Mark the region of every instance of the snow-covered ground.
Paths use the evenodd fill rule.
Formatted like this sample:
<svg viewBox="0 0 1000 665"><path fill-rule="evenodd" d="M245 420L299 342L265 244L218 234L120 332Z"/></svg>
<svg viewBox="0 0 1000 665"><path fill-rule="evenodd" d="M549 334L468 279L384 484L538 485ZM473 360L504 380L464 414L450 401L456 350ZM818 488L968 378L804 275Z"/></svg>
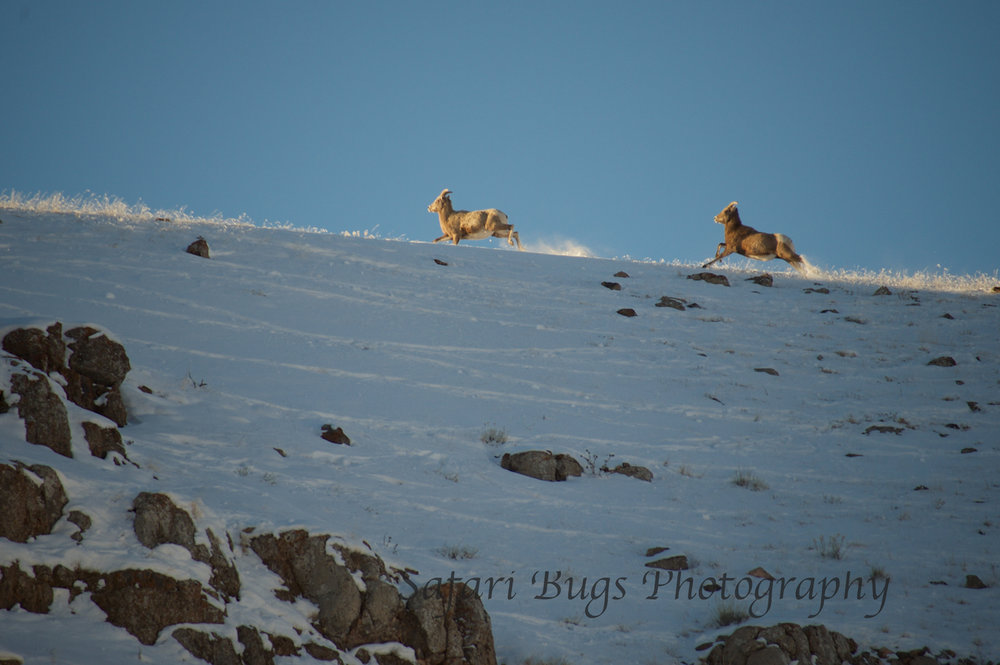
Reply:
<svg viewBox="0 0 1000 665"><path fill-rule="evenodd" d="M1000 655L1000 300L996 277L864 276L841 271L802 278L776 262L712 267L730 278L731 287L686 279L698 266L532 253L531 229L520 229L526 253L483 242L454 246L254 225L250 222L114 210L58 212L9 200L0 211L0 334L25 324L91 324L123 343L133 366L123 387L131 421L122 430L133 466L118 467L79 451L73 460L27 443L15 409L0 417L0 459L46 464L60 471L73 509L86 511L95 522L79 547L67 522L25 546L0 540L0 562L61 563L110 570L140 559L149 567L205 578L208 570L174 545L147 550L133 539L129 507L138 491L167 492L215 532L301 528L370 544L388 562L420 571L413 581L480 578L501 663L693 663L697 646L735 628L715 625L723 599L759 616L752 623L822 623L869 646L946 649L985 659ZM23 655L27 664L194 661L164 630L156 646L142 646L82 595L71 604L58 592L52 613L0 612L0 650ZM296 625L307 614L269 594L270 575L252 554L237 551L253 625ZM551 484L505 471L498 462L503 453L535 449L571 454L588 468L582 477ZM651 546L687 556L692 568L670 577L645 566ZM652 483L599 471L622 461L650 468ZM354 445L336 446L318 436L324 423L342 427ZM211 244L210 261L183 252L199 234ZM663 295L699 304L683 311L655 305ZM765 270L775 275L772 289L744 280ZM778 579L770 585L746 574L759 566ZM967 574L978 575L990 589L964 589ZM709 577L728 586L712 594L701 586ZM938 356L953 356L955 367L927 365ZM900 428L898 433L867 431L875 424ZM886 282L892 295L871 295ZM758 488L737 486L738 474Z"/></svg>

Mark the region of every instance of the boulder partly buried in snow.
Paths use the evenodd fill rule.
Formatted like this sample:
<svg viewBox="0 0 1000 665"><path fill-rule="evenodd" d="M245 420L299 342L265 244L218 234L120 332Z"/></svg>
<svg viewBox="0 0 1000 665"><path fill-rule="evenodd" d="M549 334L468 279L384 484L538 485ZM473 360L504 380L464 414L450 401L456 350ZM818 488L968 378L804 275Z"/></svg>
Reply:
<svg viewBox="0 0 1000 665"><path fill-rule="evenodd" d="M563 454L554 454L549 451L526 451L513 454L508 453L504 454L501 463L502 468L524 475L547 481L565 481L571 476L582 476L583 468L579 462L569 455Z"/></svg>

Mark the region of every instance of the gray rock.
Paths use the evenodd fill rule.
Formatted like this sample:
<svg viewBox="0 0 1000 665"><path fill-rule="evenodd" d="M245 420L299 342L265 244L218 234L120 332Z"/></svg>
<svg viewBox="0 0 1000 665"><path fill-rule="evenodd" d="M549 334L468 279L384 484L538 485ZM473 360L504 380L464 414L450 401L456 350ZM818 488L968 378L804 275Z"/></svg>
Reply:
<svg viewBox="0 0 1000 665"><path fill-rule="evenodd" d="M625 461L610 471L613 473L619 474L645 481L650 483L653 478L652 472L647 468L643 466L631 465Z"/></svg>
<svg viewBox="0 0 1000 665"><path fill-rule="evenodd" d="M54 595L51 580L51 571L45 566L34 566L32 570L33 575L21 570L19 561L15 561L7 565L0 565L0 609L9 610L18 605L26 611L38 614L47 614L54 599Z"/></svg>
<svg viewBox="0 0 1000 665"><path fill-rule="evenodd" d="M92 380L93 382L102 386L113 387L119 386L124 380L131 367L129 359L123 346L95 329L87 327L80 327L67 331L66 336L76 340L67 345L72 351L68 364L69 368Z"/></svg>
<svg viewBox="0 0 1000 665"><path fill-rule="evenodd" d="M238 598L241 586L239 574L234 564L224 554L221 542L211 529L205 529L210 546L195 542L196 527L193 520L187 512L177 506L167 495L142 492L132 501L135 518L133 527L139 541L151 549L161 544L174 544L182 546L189 551L193 559L208 564L213 570L208 584L227 599Z"/></svg>
<svg viewBox="0 0 1000 665"><path fill-rule="evenodd" d="M645 563L645 567L667 570L689 570L689 564L685 555L676 555Z"/></svg>
<svg viewBox="0 0 1000 665"><path fill-rule="evenodd" d="M746 660L746 665L789 665L790 661L788 656L782 649L777 646L769 646L750 653Z"/></svg>
<svg viewBox="0 0 1000 665"><path fill-rule="evenodd" d="M173 630L172 637L194 656L213 665L244 665L231 640L220 636L216 633L207 633L188 627Z"/></svg>
<svg viewBox="0 0 1000 665"><path fill-rule="evenodd" d="M105 427L92 422L82 422L84 433L91 455L105 460L109 453L116 453L122 457L128 459L120 432L116 427Z"/></svg>
<svg viewBox="0 0 1000 665"><path fill-rule="evenodd" d="M133 499L133 509L135 513L134 531L140 543L151 549L165 543L177 544L193 552L195 544L195 525L189 514L175 505L167 495L142 492Z"/></svg>
<svg viewBox="0 0 1000 665"><path fill-rule="evenodd" d="M670 297L668 296L662 296L659 301L654 305L657 307L670 307L682 311L686 311L685 300L683 299Z"/></svg>
<svg viewBox="0 0 1000 665"><path fill-rule="evenodd" d="M447 584L427 588L413 594L407 603L407 609L417 622L404 643L413 647L420 662L449 664L482 665L496 665L495 650L490 619L474 590L463 583Z"/></svg>
<svg viewBox="0 0 1000 665"><path fill-rule="evenodd" d="M350 572L326 552L327 536L310 536L305 530L295 530L282 533L279 537L268 534L251 539L251 548L268 568L281 577L287 589L275 591L280 600L290 601L297 597L303 597L317 605L319 612L315 627L326 637L343 648L351 648L369 641L352 644L347 639L355 620L360 614L363 603L362 594Z"/></svg>
<svg viewBox="0 0 1000 665"><path fill-rule="evenodd" d="M814 656L814 665L841 665L841 661L829 630L822 624L806 626L803 630L809 642L810 651Z"/></svg>
<svg viewBox="0 0 1000 665"><path fill-rule="evenodd" d="M332 443L346 445L351 445L351 439L346 435L341 427L334 428L331 424L325 424L321 426L321 438Z"/></svg>
<svg viewBox="0 0 1000 665"><path fill-rule="evenodd" d="M62 510L69 500L56 471L47 466L41 465L26 466L18 461L12 465L0 464L0 507L0 536L15 542L25 543L31 538L49 533L62 516Z"/></svg>
<svg viewBox="0 0 1000 665"><path fill-rule="evenodd" d="M210 603L201 584L195 580L176 580L166 575L149 570L126 569L101 575L102 584L97 588L90 589L92 601L106 613L108 622L125 629L143 644L150 645L155 643L161 630L167 626L185 623L207 623L222 624L225 618L223 611Z"/></svg>
<svg viewBox="0 0 1000 665"><path fill-rule="evenodd" d="M210 253L209 246L205 238L199 235L197 239L188 245L185 251L190 254L204 258L210 258Z"/></svg>
<svg viewBox="0 0 1000 665"><path fill-rule="evenodd" d="M24 328L11 331L3 338L2 348L9 353L25 360L37 369L45 373L59 371L65 367L66 346L63 340L61 323L57 322L47 328L46 333L37 328Z"/></svg>
<svg viewBox="0 0 1000 665"><path fill-rule="evenodd" d="M687 276L687 279L699 281L705 281L712 284L723 285L729 288L730 284L728 278L724 275L707 272L702 272L693 274Z"/></svg>
<svg viewBox="0 0 1000 665"><path fill-rule="evenodd" d="M31 375L23 374L13 374L10 379L12 392L20 396L17 406L19 416L25 423L25 438L28 443L45 446L63 456L72 458L72 439L67 412L62 400L51 388L48 376L32 371Z"/></svg>
<svg viewBox="0 0 1000 665"><path fill-rule="evenodd" d="M571 476L582 476L583 468L577 460L567 454L554 454L549 451L526 451L513 454L508 453L504 454L501 460L502 468L524 475L547 481L564 481Z"/></svg>

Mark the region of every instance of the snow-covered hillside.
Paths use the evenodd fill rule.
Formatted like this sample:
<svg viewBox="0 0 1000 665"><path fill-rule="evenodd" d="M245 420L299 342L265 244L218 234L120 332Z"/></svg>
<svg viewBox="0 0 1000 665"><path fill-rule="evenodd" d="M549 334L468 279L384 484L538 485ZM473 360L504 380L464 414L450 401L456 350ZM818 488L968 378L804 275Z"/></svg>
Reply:
<svg viewBox="0 0 1000 665"><path fill-rule="evenodd" d="M15 409L0 416L0 460L50 465L61 474L72 508L86 509L94 524L79 546L68 523L26 545L0 540L0 561L110 567L135 561L204 577L203 567L169 545L147 551L131 537L131 500L140 491L168 493L218 532L299 527L369 545L389 563L418 571L412 581L480 577L501 663L694 663L697 646L735 628L716 625L721 608L750 611L752 624L821 623L867 645L946 650L987 660L1000 653L1000 300L990 279L891 283L889 295L872 295L881 283L843 274L802 278L776 263L755 263L751 272L714 265L730 287L688 279L698 266L520 253L483 242L453 246L256 226L243 221L59 212L0 207L0 334L25 325L91 324L125 345L132 367L123 387L130 418L123 430L132 467L81 455L71 460L26 443ZM0 651L24 656L26 664L194 661L165 631L154 646L143 646L84 599L62 595L48 615L0 610ZM571 454L586 472L565 482L543 482L500 468L501 455L529 449ZM307 622L308 609L274 599L263 579L246 583L260 601L243 605L258 624ZM690 569L668 576L645 565L654 546L688 558ZM600 470L624 462L652 470L651 483ZM334 445L319 437L324 423L343 428L353 445ZM208 261L183 252L199 234L211 245ZM727 588L698 596L703 581L726 577ZM745 280L766 269L774 275L773 288ZM777 579L770 586L746 573L760 566ZM685 310L657 306L663 296L687 301ZM966 575L977 575L989 588L965 589ZM942 355L956 360L952 368L927 364Z"/></svg>

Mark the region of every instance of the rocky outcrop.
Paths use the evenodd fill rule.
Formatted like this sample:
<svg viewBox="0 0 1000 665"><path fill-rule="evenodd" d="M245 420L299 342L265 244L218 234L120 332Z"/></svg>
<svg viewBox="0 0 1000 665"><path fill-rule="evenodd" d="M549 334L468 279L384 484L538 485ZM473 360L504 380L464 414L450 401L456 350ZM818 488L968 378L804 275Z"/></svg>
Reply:
<svg viewBox="0 0 1000 665"><path fill-rule="evenodd" d="M280 600L315 604L314 631L284 635L262 633L260 627L240 624L213 631L211 625L225 625L229 616L243 616L240 575L230 535L199 527L185 505L164 493L140 492L132 501L135 540L151 550L167 544L182 547L211 570L206 584L200 574L174 576L136 564L109 571L57 564L24 566L21 562L0 560L0 609L20 608L31 613L49 613L58 589L64 589L70 602L92 602L104 612L108 622L129 632L142 644L153 645L173 626L172 637L195 657L219 665L270 665L276 657L301 656L342 663L350 650L358 660L383 665L496 665L491 625L479 597L465 584L430 585L408 598L398 591L402 578L374 554L303 531L260 535L243 541L284 583L274 594ZM44 328L22 328L3 334L4 365L0 380L0 414L14 412L25 421L25 438L72 458L74 437L82 434L93 457L128 460L119 427L128 421L119 387L132 367L122 346L94 328L80 327L64 332L61 322ZM46 465L0 464L0 538L23 543L44 534L85 545L96 522L83 509L62 513L69 500L58 473ZM329 426L323 432L338 443L351 444L342 429ZM65 517L77 530L53 528ZM104 416L80 417L79 406Z"/></svg>
<svg viewBox="0 0 1000 665"><path fill-rule="evenodd" d="M379 557L330 542L327 535L312 535L302 530L292 530L277 535L266 534L250 539L250 547L270 569L282 579L284 588L274 590L278 599L289 602L304 597L319 608L313 625L322 635L343 649L354 649L363 645L397 642L413 648L418 663L426 665L495 665L496 661L489 618L478 596L464 584L427 586L405 600L394 584L396 580Z"/></svg>
<svg viewBox="0 0 1000 665"><path fill-rule="evenodd" d="M5 335L2 341L3 350L26 361L32 366L44 373L59 371L65 367L66 344L62 336L62 324L57 322L47 328L45 332L38 328L23 328L14 330Z"/></svg>
<svg viewBox="0 0 1000 665"><path fill-rule="evenodd" d="M927 647L907 651L873 647L861 649L856 641L822 625L801 626L793 623L782 623L770 627L744 626L728 635L717 638L715 642L699 646L698 651L711 649L701 661L704 665L788 665L793 662L823 665L936 665L940 662L949 662L955 659L955 652L944 651L935 659ZM969 659L958 662L977 662Z"/></svg>
<svg viewBox="0 0 1000 665"><path fill-rule="evenodd" d="M181 623L223 623L224 611L211 603L200 582L196 580L176 580L166 575L149 570L129 569L106 573L76 567L72 569L61 565L52 568L42 565L33 566L30 574L16 562L0 567L0 608L9 609L18 604L27 611L41 614L48 613L54 597L53 588L62 588L70 591L70 601L84 591L89 592L93 602L105 612L108 622L123 628L144 644L153 644L164 627Z"/></svg>
<svg viewBox="0 0 1000 665"><path fill-rule="evenodd" d="M564 481L571 476L582 476L583 468L579 462L568 454L554 454L549 451L526 451L519 453L505 453L501 460L501 467L510 471L542 480L551 481Z"/></svg>
<svg viewBox="0 0 1000 665"><path fill-rule="evenodd" d="M235 565L225 554L221 543L211 529L204 530L210 545L195 542L196 530L194 522L188 513L177 506L167 495L142 492L132 501L135 518L133 527L138 540L146 547L152 549L162 544L176 544L188 550L194 560L208 564L212 571L209 585L227 599L238 598L240 590L240 578Z"/></svg>
<svg viewBox="0 0 1000 665"><path fill-rule="evenodd" d="M68 499L58 475L52 468L42 465L26 466L18 461L12 465L0 464L0 537L23 543L34 537L51 533L52 529L61 516Z"/></svg>
<svg viewBox="0 0 1000 665"><path fill-rule="evenodd" d="M26 611L38 614L47 613L54 598L53 587L51 581L51 573L45 566L35 566L31 574L20 569L20 562L16 561L7 565L0 565L0 609L9 610L18 605Z"/></svg>
<svg viewBox="0 0 1000 665"><path fill-rule="evenodd" d="M117 463L128 457L118 428L127 424L127 412L121 392L121 385L131 367L124 347L90 326L72 328L64 333L62 323L56 322L45 328L29 327L12 330L4 336L0 345L11 356L2 359L10 369L9 385L11 396L18 396L13 405L2 399L8 409L15 404L19 417L25 422L25 438L28 442L46 446L65 457L73 457L73 436L66 405L71 403L104 417L96 422L83 422L84 437L92 455L106 460L109 456ZM111 421L115 426L104 425L103 418ZM0 396L5 387L0 384Z"/></svg>
<svg viewBox="0 0 1000 665"><path fill-rule="evenodd" d="M416 620L417 624L407 643L413 646L421 662L431 665L449 665L453 663L462 663L470 665L496 665L496 660L490 620L478 597L463 583L454 584L449 583L422 590L413 595L407 604L407 610Z"/></svg>
<svg viewBox="0 0 1000 665"><path fill-rule="evenodd" d="M60 371L66 381L66 394L71 401L85 409L103 415L121 427L127 425L127 415L120 389L121 384L131 367L123 346L109 339L106 335L91 327L77 327L66 332L65 336L75 341L66 344L70 351L68 366Z"/></svg>
<svg viewBox="0 0 1000 665"><path fill-rule="evenodd" d="M791 623L783 623L770 627L744 626L727 636L720 637L703 662L710 665L788 665L792 660L817 665L840 665L844 662L852 663L857 649L856 642L838 633L829 631L824 625L801 626Z"/></svg>
<svg viewBox="0 0 1000 665"><path fill-rule="evenodd" d="M304 598L318 607L313 626L329 642L301 641L289 636L266 634L266 641L257 627L245 625L236 627L241 649L234 646L229 630L215 632L192 626L179 627L170 634L192 654L215 665L268 665L277 656L295 656L304 651L315 658L337 662L344 651L365 649L380 664L412 662L398 655L400 648L414 656L418 665L496 665L491 621L474 589L458 582L426 586L405 599L394 584L399 581L378 556L331 541L331 537L297 530L274 535L264 534L251 539L248 546L281 579L285 587L274 590L277 598L291 603ZM17 561L0 566L0 609L19 607L34 613L49 613L56 587L68 590L70 602L85 593L106 614L108 622L124 629L145 645L155 644L165 628L181 624L224 624L236 599L223 599L196 579L177 579L153 570L134 568L103 572L74 567L36 565L24 570ZM145 524L138 529L146 543L192 543L192 530L182 510L154 494L137 500ZM386 652L385 643L402 645Z"/></svg>
<svg viewBox="0 0 1000 665"><path fill-rule="evenodd" d="M221 624L226 619L223 610L211 603L201 583L196 580L177 580L169 576L150 570L126 569L101 575L102 584L98 588L90 590L92 601L106 613L108 622L125 629L143 644L154 644L161 630L168 626L183 623L208 623Z"/></svg>

